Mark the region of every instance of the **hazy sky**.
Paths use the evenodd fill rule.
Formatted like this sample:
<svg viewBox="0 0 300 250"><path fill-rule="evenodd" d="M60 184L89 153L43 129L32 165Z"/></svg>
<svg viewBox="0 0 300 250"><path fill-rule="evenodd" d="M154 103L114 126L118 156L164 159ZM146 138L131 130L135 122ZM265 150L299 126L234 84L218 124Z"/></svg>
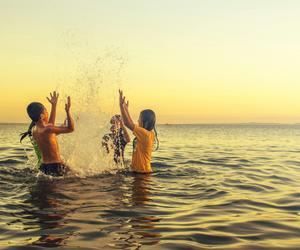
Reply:
<svg viewBox="0 0 300 250"><path fill-rule="evenodd" d="M81 88L89 87L89 78L93 78L99 86L107 86L108 91L104 90L105 100L104 111L113 112L117 109L116 100L116 90L121 85L130 100L130 107L136 119L138 111L144 108L152 108L157 112L159 123L246 122L300 122L300 1L240 0L99 0L50 0L28 0L24 1L10 0L0 0L0 52L1 56L0 67L0 122L19 122L28 121L25 111L26 105L31 101L37 100L45 102L45 96L50 90L64 86L68 90L67 85L73 86L69 93L74 92L75 81L84 72L91 77L85 77L86 82L81 81ZM107 73L111 67L110 74L105 73L104 83L100 83L99 76L94 74L104 68ZM108 53L106 62L98 63L97 58ZM122 70L117 72L119 62L124 62ZM108 77L117 83L108 85Z"/></svg>

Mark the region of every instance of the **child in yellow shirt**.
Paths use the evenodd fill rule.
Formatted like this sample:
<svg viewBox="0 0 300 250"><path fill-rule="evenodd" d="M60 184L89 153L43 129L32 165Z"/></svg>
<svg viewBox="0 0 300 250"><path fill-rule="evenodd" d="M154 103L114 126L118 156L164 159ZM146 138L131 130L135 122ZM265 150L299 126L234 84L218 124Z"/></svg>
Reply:
<svg viewBox="0 0 300 250"><path fill-rule="evenodd" d="M157 134L155 126L156 122L156 117L154 111L148 109L141 111L138 122L138 125L133 122L129 113L128 107L129 103L125 98L122 91L119 89L119 101L122 118L125 126L134 132L133 133L136 137L133 142L134 148L132 158L132 171L139 173L152 173L151 160L154 143L156 138L158 149L158 143Z"/></svg>

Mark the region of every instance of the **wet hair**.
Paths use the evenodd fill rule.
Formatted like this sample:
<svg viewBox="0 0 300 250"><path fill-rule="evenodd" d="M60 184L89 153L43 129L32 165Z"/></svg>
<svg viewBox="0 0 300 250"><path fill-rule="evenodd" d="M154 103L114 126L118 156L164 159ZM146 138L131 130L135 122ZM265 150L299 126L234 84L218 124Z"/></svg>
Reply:
<svg viewBox="0 0 300 250"><path fill-rule="evenodd" d="M21 132L20 137L21 135L20 140L21 143L23 139L28 136L32 137L32 133L31 131L32 129L36 124L40 118L41 115L45 108L44 105L38 102L31 102L27 107L27 113L29 117L30 117L32 121L29 126L27 132L22 133Z"/></svg>
<svg viewBox="0 0 300 250"><path fill-rule="evenodd" d="M112 115L110 122L111 124L114 123L114 122L122 119L121 115L117 114L113 116Z"/></svg>
<svg viewBox="0 0 300 250"><path fill-rule="evenodd" d="M141 127L142 127L147 130L150 131L154 130L155 136L156 147L155 150L158 150L159 146L159 142L156 127L156 116L154 111L150 109L146 109L146 110L141 111L140 115L140 119ZM136 137L134 140L136 141ZM135 142L134 143L135 145Z"/></svg>

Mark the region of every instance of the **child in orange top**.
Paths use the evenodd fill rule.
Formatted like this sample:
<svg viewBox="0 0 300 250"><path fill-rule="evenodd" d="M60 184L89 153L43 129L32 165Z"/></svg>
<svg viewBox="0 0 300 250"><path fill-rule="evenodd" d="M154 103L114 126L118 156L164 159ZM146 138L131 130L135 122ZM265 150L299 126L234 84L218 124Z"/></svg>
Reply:
<svg viewBox="0 0 300 250"><path fill-rule="evenodd" d="M132 168L133 172L142 173L152 173L151 162L151 157L155 140L156 138L157 144L158 149L158 143L157 134L155 126L156 122L156 117L154 111L147 109L142 111L139 116L138 125L134 124L132 120L128 110L128 106L129 102L125 98L122 91L119 89L119 100L120 108L124 124L128 128L133 131L133 133L136 137L133 142L134 148L132 158Z"/></svg>

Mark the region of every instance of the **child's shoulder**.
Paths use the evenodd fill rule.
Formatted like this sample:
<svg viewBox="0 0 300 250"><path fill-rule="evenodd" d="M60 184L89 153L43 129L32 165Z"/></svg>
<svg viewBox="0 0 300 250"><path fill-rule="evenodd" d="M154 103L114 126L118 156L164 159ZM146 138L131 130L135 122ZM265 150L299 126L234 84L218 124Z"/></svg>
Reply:
<svg viewBox="0 0 300 250"><path fill-rule="evenodd" d="M51 131L54 126L52 123L47 123L49 124L45 124L44 126L36 126L36 132L40 134L48 133L51 132Z"/></svg>
<svg viewBox="0 0 300 250"><path fill-rule="evenodd" d="M150 131L144 128L139 126L140 125L135 125L133 132L136 136L137 135L148 137L154 136L154 131L152 130Z"/></svg>

